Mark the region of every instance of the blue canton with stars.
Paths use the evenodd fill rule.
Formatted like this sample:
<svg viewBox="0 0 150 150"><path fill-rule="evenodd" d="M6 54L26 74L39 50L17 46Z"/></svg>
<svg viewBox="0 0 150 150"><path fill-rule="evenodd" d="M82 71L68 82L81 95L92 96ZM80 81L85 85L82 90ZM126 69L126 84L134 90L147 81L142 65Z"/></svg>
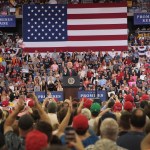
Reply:
<svg viewBox="0 0 150 150"><path fill-rule="evenodd" d="M54 5L56 4L51 5L47 4L39 5L31 5L25 4L23 7L23 40L26 42L33 42L56 41L66 41L67 39L67 5Z"/></svg>

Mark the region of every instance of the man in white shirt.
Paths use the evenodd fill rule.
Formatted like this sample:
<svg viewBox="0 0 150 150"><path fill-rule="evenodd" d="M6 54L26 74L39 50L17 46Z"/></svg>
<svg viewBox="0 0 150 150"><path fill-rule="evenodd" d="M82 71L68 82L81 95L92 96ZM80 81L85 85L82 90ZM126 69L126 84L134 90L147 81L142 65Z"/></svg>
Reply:
<svg viewBox="0 0 150 150"><path fill-rule="evenodd" d="M146 50L146 56L149 60L150 58L150 47L147 52Z"/></svg>
<svg viewBox="0 0 150 150"><path fill-rule="evenodd" d="M128 56L129 56L127 52L126 51L124 52L122 57L125 58Z"/></svg>
<svg viewBox="0 0 150 150"><path fill-rule="evenodd" d="M110 54L113 59L114 58L116 53L115 52L113 48L111 53L110 51Z"/></svg>
<svg viewBox="0 0 150 150"><path fill-rule="evenodd" d="M47 107L48 113L48 115L51 121L51 123L53 130L57 129L57 128L59 124L57 116L56 112L57 114L57 104L53 102L50 102ZM51 98L50 97L50 99L51 99Z"/></svg>
<svg viewBox="0 0 150 150"><path fill-rule="evenodd" d="M144 70L140 76L140 79L143 80L145 80L146 75L144 74Z"/></svg>

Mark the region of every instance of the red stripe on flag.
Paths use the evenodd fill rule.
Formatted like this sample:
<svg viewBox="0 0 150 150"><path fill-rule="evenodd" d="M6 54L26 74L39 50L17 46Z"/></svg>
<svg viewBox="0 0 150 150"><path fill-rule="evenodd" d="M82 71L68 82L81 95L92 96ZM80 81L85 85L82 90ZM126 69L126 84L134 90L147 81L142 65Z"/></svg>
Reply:
<svg viewBox="0 0 150 150"><path fill-rule="evenodd" d="M103 41L118 40L118 39L121 40L126 40L127 39L127 35L117 35L111 36L107 35L109 36L105 35L103 36L74 36L68 37L68 40L71 41Z"/></svg>
<svg viewBox="0 0 150 150"><path fill-rule="evenodd" d="M127 29L127 24L106 24L102 25L70 25L66 28L69 30L93 30L97 29L101 30L110 29Z"/></svg>
<svg viewBox="0 0 150 150"><path fill-rule="evenodd" d="M43 53L47 51L54 52L54 50L58 51L58 52L62 51L66 52L65 51L75 52L73 51L81 51L81 52L90 50L95 51L111 51L113 49L116 51L125 51L127 50L127 46L104 46L100 47L48 47L50 48L41 47L35 48L37 47L33 48L24 48L24 51L27 52L31 52L31 53L35 52L36 49L38 52L43 52Z"/></svg>
<svg viewBox="0 0 150 150"><path fill-rule="evenodd" d="M75 4L77 5L73 4L68 4L68 8L76 8L74 9L83 8L98 8L113 7L127 7L127 3L96 3L94 4L88 3L86 4Z"/></svg>
<svg viewBox="0 0 150 150"><path fill-rule="evenodd" d="M126 18L127 17L127 13L120 13L122 14L118 13L106 13L102 14L69 14L67 15L68 19L94 19L98 18L101 19L99 18L105 19L110 18L108 19L117 18Z"/></svg>

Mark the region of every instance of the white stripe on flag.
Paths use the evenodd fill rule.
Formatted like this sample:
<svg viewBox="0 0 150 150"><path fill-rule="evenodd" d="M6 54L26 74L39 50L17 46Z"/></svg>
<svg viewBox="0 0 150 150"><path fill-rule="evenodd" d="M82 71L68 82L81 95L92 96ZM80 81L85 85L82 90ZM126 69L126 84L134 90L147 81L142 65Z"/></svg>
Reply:
<svg viewBox="0 0 150 150"><path fill-rule="evenodd" d="M127 33L127 29L114 29L112 30L68 30L68 35L71 36L82 36L87 35L87 36L91 35L95 36L93 35L126 35Z"/></svg>
<svg viewBox="0 0 150 150"><path fill-rule="evenodd" d="M107 24L127 24L127 19L125 18L116 18L114 19L68 19L68 25L95 25L98 24L96 25L100 24L104 24L102 25Z"/></svg>
<svg viewBox="0 0 150 150"><path fill-rule="evenodd" d="M127 45L127 41L125 40L115 40L111 41L72 41L56 42L37 42L35 46L35 42L24 42L26 48L27 45L30 45L30 47L41 47L42 44L45 47L58 47L63 46L61 47L66 47L66 45L70 47L81 47L79 46L84 47L86 45L88 46L90 42L90 46L117 46L115 45L120 46L122 46Z"/></svg>
<svg viewBox="0 0 150 150"><path fill-rule="evenodd" d="M118 7L114 8L112 7L108 8L104 8L101 7L97 8L71 8L67 10L67 13L70 14L89 14L93 13L91 14L106 13L126 13L127 12L127 8L126 7L122 7L116 8Z"/></svg>

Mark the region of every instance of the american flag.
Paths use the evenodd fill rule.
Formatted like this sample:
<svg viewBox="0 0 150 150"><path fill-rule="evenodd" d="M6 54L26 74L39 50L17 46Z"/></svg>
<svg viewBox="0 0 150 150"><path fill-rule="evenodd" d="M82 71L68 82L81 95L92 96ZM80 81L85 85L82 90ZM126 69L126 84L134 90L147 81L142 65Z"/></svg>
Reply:
<svg viewBox="0 0 150 150"><path fill-rule="evenodd" d="M127 39L127 8L126 3L100 3L96 4L72 4L64 5L58 4L60 5L54 4L34 4L30 5L26 4L23 7L23 31L24 49L30 52L37 50L44 52L45 51L63 50L64 51L85 51L90 50L97 51L101 50L105 51L114 49L119 51L126 50L128 44Z"/></svg>

